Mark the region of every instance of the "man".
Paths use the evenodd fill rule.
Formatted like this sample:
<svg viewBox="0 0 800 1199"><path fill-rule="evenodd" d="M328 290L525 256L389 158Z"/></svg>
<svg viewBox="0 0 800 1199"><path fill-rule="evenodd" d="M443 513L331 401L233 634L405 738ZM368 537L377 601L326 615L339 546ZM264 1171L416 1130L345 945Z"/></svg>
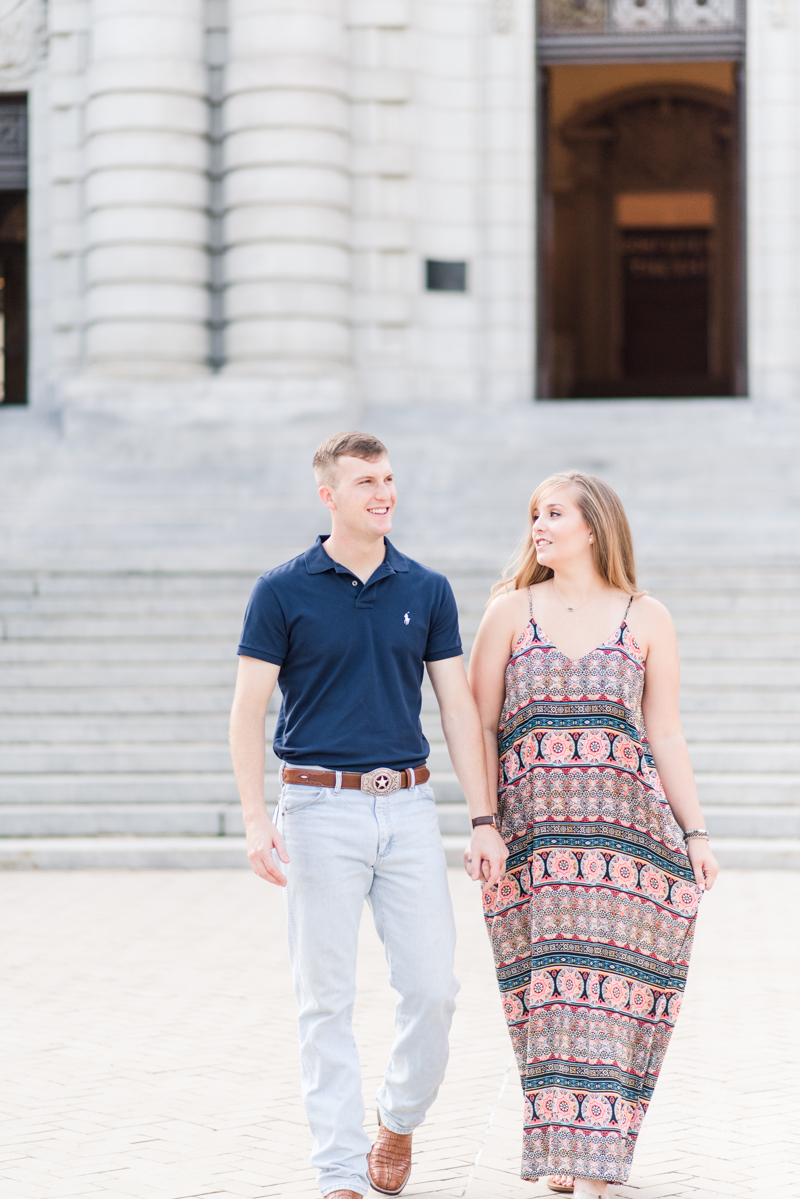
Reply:
<svg viewBox="0 0 800 1199"><path fill-rule="evenodd" d="M410 1176L412 1135L435 1098L445 1070L449 1029L458 985L453 973L454 927L443 850L425 761L429 747L420 725L421 685L425 663L437 698L450 755L473 817L472 874L494 883L502 872L507 851L493 824L480 721L464 672L455 601L446 578L401 555L388 541L397 496L387 450L374 436L345 432L329 438L316 452L314 466L320 498L331 513L332 533L297 558L264 574L257 582L245 616L231 726L232 755L244 813L249 859L259 877L286 888L290 955L299 1012L303 1098L315 1142L312 1155L322 1196L350 1199L365 1195L370 1185L382 1194L399 1195ZM395 1015L396 1039L378 1097L379 1133L371 1150L365 1130L360 1067L352 1030L358 929L365 899L369 903L399 997ZM276 680L283 695L273 748L283 763L277 826L268 816L264 801L265 716Z"/></svg>

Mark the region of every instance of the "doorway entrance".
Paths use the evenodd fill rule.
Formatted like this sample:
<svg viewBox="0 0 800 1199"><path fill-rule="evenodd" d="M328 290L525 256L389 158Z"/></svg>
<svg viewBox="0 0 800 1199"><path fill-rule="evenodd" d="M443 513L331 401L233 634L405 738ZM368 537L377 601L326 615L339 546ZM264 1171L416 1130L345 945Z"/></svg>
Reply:
<svg viewBox="0 0 800 1199"><path fill-rule="evenodd" d="M0 404L23 404L27 402L28 316L27 259L27 114L26 97L0 97Z"/></svg>
<svg viewBox="0 0 800 1199"><path fill-rule="evenodd" d="M540 342L540 395L544 398L578 398L734 395L744 392L744 334L740 298L743 291L739 153L738 63L714 62L554 64L544 68L544 95L541 256L543 263L543 318Z"/></svg>

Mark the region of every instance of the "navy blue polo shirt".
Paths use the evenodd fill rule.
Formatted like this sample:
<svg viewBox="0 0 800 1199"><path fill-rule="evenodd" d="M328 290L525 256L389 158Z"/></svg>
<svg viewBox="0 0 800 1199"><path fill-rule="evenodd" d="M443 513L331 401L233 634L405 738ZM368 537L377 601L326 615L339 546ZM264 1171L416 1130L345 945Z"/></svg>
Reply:
<svg viewBox="0 0 800 1199"><path fill-rule="evenodd" d="M424 765L430 748L419 722L424 663L462 654L455 600L448 579L399 553L387 539L385 559L365 584L326 554L320 536L312 548L259 577L248 603L238 654L278 664L282 702L273 745L275 754L286 763L363 773L379 766L399 769Z"/></svg>

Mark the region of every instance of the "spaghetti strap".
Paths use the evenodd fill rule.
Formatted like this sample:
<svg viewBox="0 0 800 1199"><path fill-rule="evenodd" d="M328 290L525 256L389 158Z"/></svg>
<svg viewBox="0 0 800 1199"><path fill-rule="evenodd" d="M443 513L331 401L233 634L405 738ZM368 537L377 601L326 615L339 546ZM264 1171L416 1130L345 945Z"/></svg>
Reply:
<svg viewBox="0 0 800 1199"><path fill-rule="evenodd" d="M529 609L530 621L533 622L532 599L532 595L531 588L529 585L528 589Z"/></svg>
<svg viewBox="0 0 800 1199"><path fill-rule="evenodd" d="M632 594L629 599L629 601L624 614L622 623L626 622L629 611L634 599L634 595Z"/></svg>

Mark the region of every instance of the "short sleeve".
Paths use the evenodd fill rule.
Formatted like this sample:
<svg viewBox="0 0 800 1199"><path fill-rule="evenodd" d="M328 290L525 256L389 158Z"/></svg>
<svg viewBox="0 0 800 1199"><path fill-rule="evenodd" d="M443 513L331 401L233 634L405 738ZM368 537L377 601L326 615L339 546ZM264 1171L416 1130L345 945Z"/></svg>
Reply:
<svg viewBox="0 0 800 1199"><path fill-rule="evenodd" d="M427 663L461 655L463 651L459 631L457 605L449 582L442 577L438 606L433 610L424 659Z"/></svg>
<svg viewBox="0 0 800 1199"><path fill-rule="evenodd" d="M246 608L238 655L255 658L281 666L288 654L288 636L285 614L276 595L266 578L262 576L256 583Z"/></svg>

